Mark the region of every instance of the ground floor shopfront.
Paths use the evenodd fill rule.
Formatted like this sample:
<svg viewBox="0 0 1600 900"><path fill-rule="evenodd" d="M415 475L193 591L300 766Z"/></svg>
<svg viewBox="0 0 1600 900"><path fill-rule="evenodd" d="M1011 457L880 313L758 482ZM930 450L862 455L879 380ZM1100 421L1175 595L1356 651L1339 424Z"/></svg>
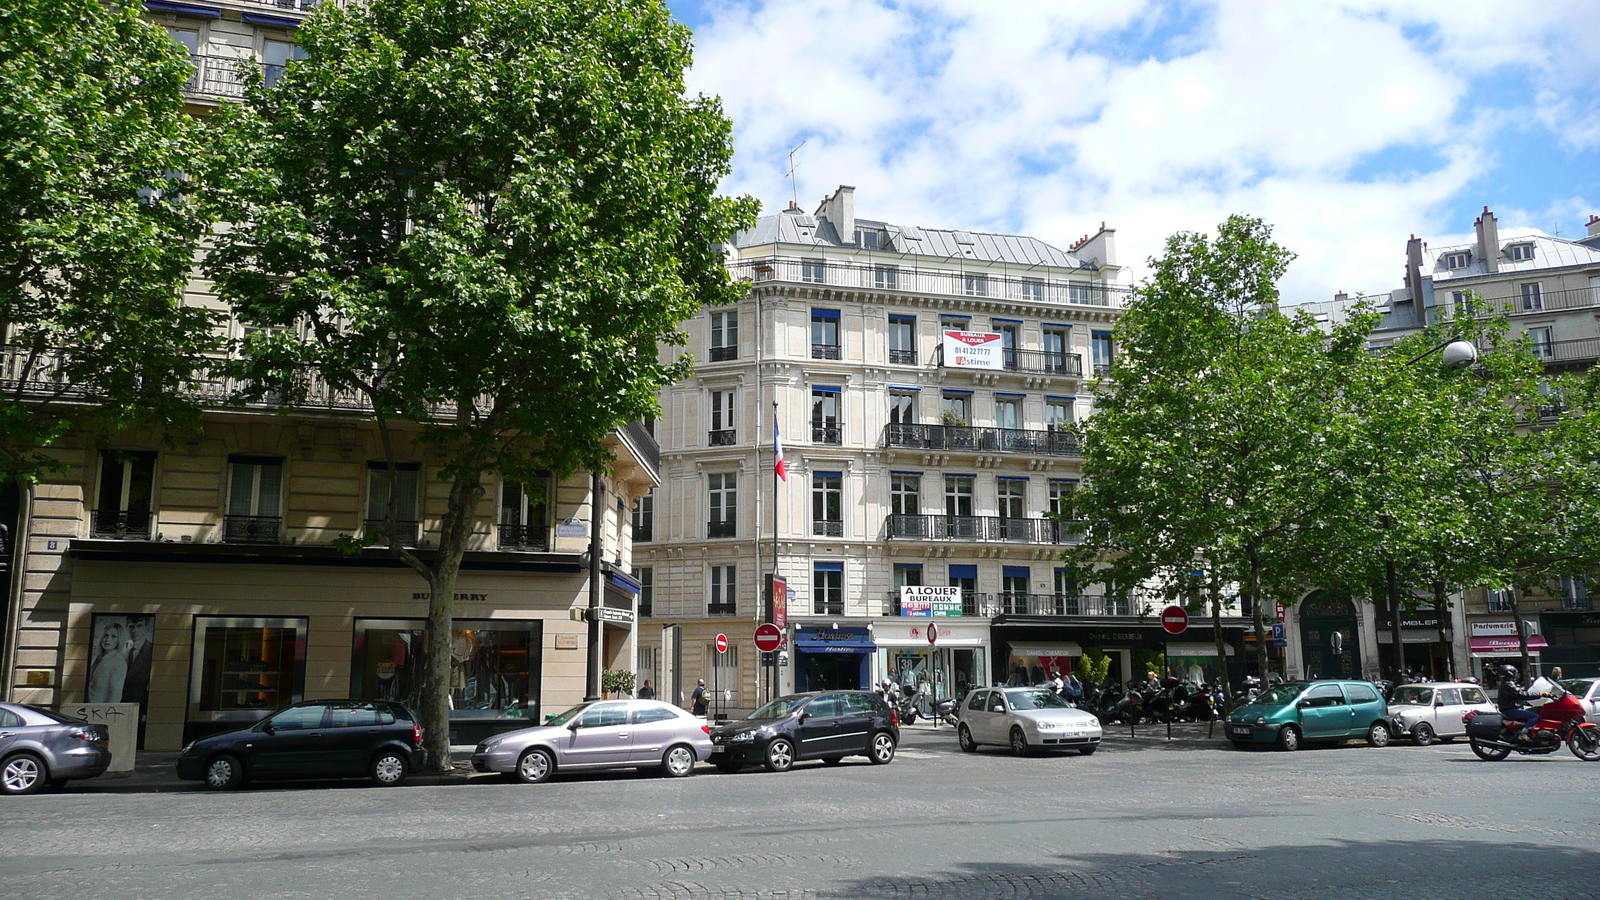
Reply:
<svg viewBox="0 0 1600 900"><path fill-rule="evenodd" d="M1248 622L1235 618L1223 619L1224 657L1218 658L1212 626L1195 624L1179 635L1170 635L1153 620L1127 617L1111 622L1104 618L1000 617L992 623L992 637L995 649L992 677L996 683L1035 684L1049 679L1054 672L1071 672L1085 654L1101 654L1113 660L1108 674L1122 683L1146 677L1139 664L1158 661L1168 674L1214 683L1225 676L1231 685L1240 683L1246 671L1245 632Z"/></svg>
<svg viewBox="0 0 1600 900"><path fill-rule="evenodd" d="M74 547L65 615L60 696L67 702L138 702L146 749L176 749L196 737L249 724L279 706L305 699L348 697L419 702L429 594L419 576L387 559L320 556L249 558L242 554L130 550L125 545ZM501 554L470 555L457 584L449 685L453 742L473 742L486 734L522 726L582 700L585 694L587 624L571 619L570 608L588 605L587 575L576 560L497 559ZM602 629L604 668L633 668L632 627L608 623ZM604 603L632 611L638 588L620 572L606 574Z"/></svg>

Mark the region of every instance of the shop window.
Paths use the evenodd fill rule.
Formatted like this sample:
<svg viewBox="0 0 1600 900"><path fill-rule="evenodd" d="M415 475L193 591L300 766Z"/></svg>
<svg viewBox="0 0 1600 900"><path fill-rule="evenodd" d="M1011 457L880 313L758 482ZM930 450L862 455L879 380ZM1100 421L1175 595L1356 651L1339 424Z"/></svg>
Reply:
<svg viewBox="0 0 1600 900"><path fill-rule="evenodd" d="M543 621L537 620L478 620L458 619L453 622L450 682L451 718L495 717L538 719ZM355 626L351 676L351 691L360 699L397 701L414 709L421 708L426 635L424 622L420 620L357 619Z"/></svg>
<svg viewBox="0 0 1600 900"><path fill-rule="evenodd" d="M365 529L367 535L377 537L380 542L387 544L388 540L385 521L390 509L390 499L392 493L396 535L400 543L409 546L417 544L420 534L419 497L420 489L420 463L397 462L392 473L386 461L369 461L368 466L368 499Z"/></svg>
<svg viewBox="0 0 1600 900"><path fill-rule="evenodd" d="M232 455L229 459L229 493L227 511L224 521L224 540L231 542L276 543L281 539L282 523L281 513L283 460L279 458L242 455Z"/></svg>
<svg viewBox="0 0 1600 900"><path fill-rule="evenodd" d="M151 533L152 498L156 452L102 450L100 456L100 473L96 504L92 514L91 531L92 537L133 538L148 538Z"/></svg>
<svg viewBox="0 0 1600 900"><path fill-rule="evenodd" d="M267 712L302 699L305 672L306 618L246 618L196 617L188 718L191 723L252 723Z"/></svg>

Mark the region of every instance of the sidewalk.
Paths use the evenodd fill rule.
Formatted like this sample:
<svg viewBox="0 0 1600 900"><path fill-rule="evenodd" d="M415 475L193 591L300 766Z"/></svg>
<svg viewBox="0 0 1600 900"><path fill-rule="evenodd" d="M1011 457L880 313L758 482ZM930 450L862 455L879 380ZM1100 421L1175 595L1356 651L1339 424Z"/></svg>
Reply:
<svg viewBox="0 0 1600 900"><path fill-rule="evenodd" d="M69 781L62 793L138 793L200 791L205 789L201 782L180 780L175 772L179 751L138 751L134 769L129 773L109 773L98 778ZM409 786L420 786L467 783L474 775L470 759L474 745L452 746L453 772L441 775L409 775L403 784Z"/></svg>

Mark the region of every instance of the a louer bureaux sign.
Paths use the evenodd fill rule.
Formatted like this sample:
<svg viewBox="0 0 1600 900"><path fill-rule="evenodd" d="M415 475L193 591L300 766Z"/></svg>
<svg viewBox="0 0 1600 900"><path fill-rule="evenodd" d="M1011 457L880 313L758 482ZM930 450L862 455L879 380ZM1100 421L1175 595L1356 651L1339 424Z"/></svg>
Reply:
<svg viewBox="0 0 1600 900"><path fill-rule="evenodd" d="M945 365L953 367L1000 370L1004 368L1001 334L995 333L956 331L948 330L943 332L943 352Z"/></svg>
<svg viewBox="0 0 1600 900"><path fill-rule="evenodd" d="M901 615L915 617L961 617L961 589L957 586L903 586L901 590Z"/></svg>

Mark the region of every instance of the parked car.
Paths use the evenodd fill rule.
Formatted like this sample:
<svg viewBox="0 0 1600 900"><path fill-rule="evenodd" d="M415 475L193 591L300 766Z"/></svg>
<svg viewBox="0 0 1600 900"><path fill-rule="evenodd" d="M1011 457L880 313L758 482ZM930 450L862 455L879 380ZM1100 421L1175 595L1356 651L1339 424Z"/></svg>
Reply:
<svg viewBox="0 0 1600 900"><path fill-rule="evenodd" d="M724 773L737 772L746 765L761 764L774 773L789 770L797 760L820 759L826 764L834 766L850 755L864 755L874 764L883 765L893 761L900 736L897 715L882 698L866 691L830 691L788 695L771 701L740 720L718 726L710 731L715 750L710 760Z"/></svg>
<svg viewBox="0 0 1600 900"><path fill-rule="evenodd" d="M382 787L398 784L423 764L422 731L413 714L402 703L350 699L305 701L282 708L248 728L207 737L190 743L181 751L176 768L180 779L202 781L208 789L233 789L251 780L368 777Z"/></svg>
<svg viewBox="0 0 1600 900"><path fill-rule="evenodd" d="M476 746L472 763L476 771L512 774L520 781L531 784L544 782L560 770L582 771L625 767L656 768L669 777L689 776L698 762L707 758L713 750L704 720L668 703L652 700L618 700L582 703L550 718L544 725L497 735Z"/></svg>
<svg viewBox="0 0 1600 900"><path fill-rule="evenodd" d="M1338 742L1363 737L1374 747L1385 747L1392 737L1386 704L1371 682L1326 680L1310 682L1286 682L1259 695L1249 704L1234 710L1228 717L1227 737L1238 747L1260 744L1274 744L1282 750L1294 751L1307 742Z"/></svg>
<svg viewBox="0 0 1600 900"><path fill-rule="evenodd" d="M1083 755L1091 755L1097 748L1103 736L1100 720L1092 714L1074 707L1047 687L980 688L971 691L961 709L957 735L961 749L971 753L984 744L1009 746L1016 755L1025 756L1037 750L1074 750Z"/></svg>
<svg viewBox="0 0 1600 900"><path fill-rule="evenodd" d="M0 703L0 793L15 795L33 794L46 786L58 787L68 780L93 778L105 772L112 762L108 731L104 725L92 725L45 710L21 704Z"/></svg>
<svg viewBox="0 0 1600 900"><path fill-rule="evenodd" d="M1600 678L1575 678L1560 680L1559 684L1582 704L1586 713L1586 721L1600 724Z"/></svg>
<svg viewBox="0 0 1600 900"><path fill-rule="evenodd" d="M1480 686L1456 682L1425 682L1404 685L1394 689L1388 703L1388 712L1392 734L1396 736L1410 736L1419 746L1425 746L1437 739L1447 741L1465 734L1464 716L1469 712L1495 712L1496 708Z"/></svg>

